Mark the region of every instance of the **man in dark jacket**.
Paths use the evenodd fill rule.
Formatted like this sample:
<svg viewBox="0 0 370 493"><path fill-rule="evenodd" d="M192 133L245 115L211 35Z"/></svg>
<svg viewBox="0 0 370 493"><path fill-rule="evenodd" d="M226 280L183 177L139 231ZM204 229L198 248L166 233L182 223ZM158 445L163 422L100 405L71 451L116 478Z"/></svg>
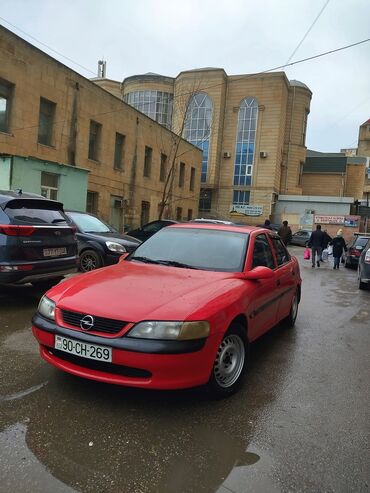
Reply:
<svg viewBox="0 0 370 493"><path fill-rule="evenodd" d="M312 266L314 269L315 265L315 259L317 253L317 267L320 267L320 258L321 258L324 241L324 234L322 230L321 229L321 225L317 225L316 230L312 232L309 240L308 245L311 249L312 253Z"/></svg>
<svg viewBox="0 0 370 493"><path fill-rule="evenodd" d="M291 229L288 225L288 221L284 220L286 221L283 221L283 225L279 228L278 233L282 240L285 245L288 245L290 242L292 238L292 233Z"/></svg>
<svg viewBox="0 0 370 493"><path fill-rule="evenodd" d="M326 232L328 231L326 230L323 231L324 237L323 245L322 246L324 251L327 248L332 239L330 235ZM322 254L321 252L320 262L323 262L323 259Z"/></svg>

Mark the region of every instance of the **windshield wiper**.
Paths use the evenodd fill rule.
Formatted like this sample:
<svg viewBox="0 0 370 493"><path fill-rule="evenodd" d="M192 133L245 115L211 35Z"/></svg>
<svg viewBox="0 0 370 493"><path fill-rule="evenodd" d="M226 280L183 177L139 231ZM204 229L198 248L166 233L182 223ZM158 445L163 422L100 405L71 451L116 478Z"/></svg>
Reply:
<svg viewBox="0 0 370 493"><path fill-rule="evenodd" d="M136 260L140 262L147 263L155 264L159 264L162 262L153 259L147 258L149 257L139 256L134 256L130 258L132 259L130 260Z"/></svg>
<svg viewBox="0 0 370 493"><path fill-rule="evenodd" d="M158 260L157 263L164 265L172 266L182 268L196 269L198 268L185 263L177 262L179 261L167 260Z"/></svg>

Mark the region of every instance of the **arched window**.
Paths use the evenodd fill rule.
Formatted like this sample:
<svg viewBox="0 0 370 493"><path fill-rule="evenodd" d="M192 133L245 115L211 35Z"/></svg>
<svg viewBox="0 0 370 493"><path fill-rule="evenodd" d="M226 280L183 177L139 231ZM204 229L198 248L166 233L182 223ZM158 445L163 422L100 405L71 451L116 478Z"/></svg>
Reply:
<svg viewBox="0 0 370 493"><path fill-rule="evenodd" d="M203 153L201 176L201 181L206 183L207 177L209 150L209 145L212 121L213 104L210 98L205 92L198 92L190 98L186 113L184 126L183 137L190 142L201 149L202 149Z"/></svg>
<svg viewBox="0 0 370 493"><path fill-rule="evenodd" d="M251 97L247 97L241 102L238 114L238 121L235 154L234 179L234 185L239 185L243 186L247 185L251 185L251 179L253 171L254 156L258 113L258 103L256 99Z"/></svg>

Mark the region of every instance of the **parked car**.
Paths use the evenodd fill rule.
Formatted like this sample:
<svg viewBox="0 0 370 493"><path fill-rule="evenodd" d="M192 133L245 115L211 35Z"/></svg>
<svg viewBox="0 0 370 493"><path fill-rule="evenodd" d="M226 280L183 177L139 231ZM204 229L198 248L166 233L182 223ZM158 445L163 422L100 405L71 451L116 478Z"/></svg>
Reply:
<svg viewBox="0 0 370 493"><path fill-rule="evenodd" d="M312 233L312 231L310 230L300 230L294 233L293 232L292 238L290 242L291 245L307 246L309 240Z"/></svg>
<svg viewBox="0 0 370 493"><path fill-rule="evenodd" d="M93 214L76 211L66 211L65 213L70 224L76 228L77 234L79 257L79 268L82 272L86 272L97 269L104 266L114 264L118 262L119 258L123 253L130 252L137 248L141 241L130 236L119 234L116 230Z"/></svg>
<svg viewBox="0 0 370 493"><path fill-rule="evenodd" d="M369 240L363 249L359 260L358 269L358 287L362 290L370 286L370 238Z"/></svg>
<svg viewBox="0 0 370 493"><path fill-rule="evenodd" d="M40 195L25 193L21 191L0 191L0 283L14 283L21 284L29 282L40 288L45 289L58 282L66 275L77 271L77 243L74 229L68 225L63 214L63 205L59 202L46 199Z"/></svg>
<svg viewBox="0 0 370 493"><path fill-rule="evenodd" d="M169 220L156 220L148 223L136 229L128 231L127 234L128 235L138 239L142 241L146 240L163 228L174 224L178 224L178 221L173 220Z"/></svg>
<svg viewBox="0 0 370 493"><path fill-rule="evenodd" d="M344 263L345 267L350 268L350 267L354 268L358 268L359 259L365 246L370 238L370 234L364 233L355 233L353 237L351 242L347 245L347 251L344 257Z"/></svg>
<svg viewBox="0 0 370 493"><path fill-rule="evenodd" d="M278 235L266 229L238 226L186 223L166 227L142 244L131 254L122 255L119 264L66 281L45 294L33 319L33 332L40 345L41 356L48 362L58 368L78 376L104 382L144 388L163 389L177 389L205 385L215 396L226 396L237 390L242 383L248 363L248 345L282 320L286 326L294 326L301 294L301 278L297 258L291 257Z"/></svg>

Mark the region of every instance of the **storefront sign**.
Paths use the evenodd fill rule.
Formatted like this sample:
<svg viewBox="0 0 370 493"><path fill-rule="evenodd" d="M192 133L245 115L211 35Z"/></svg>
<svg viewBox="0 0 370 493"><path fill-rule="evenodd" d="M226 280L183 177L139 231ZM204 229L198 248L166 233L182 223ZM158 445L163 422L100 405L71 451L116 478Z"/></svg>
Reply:
<svg viewBox="0 0 370 493"><path fill-rule="evenodd" d="M359 226L359 217L357 216L346 216L344 219L344 225L345 227L349 227L358 228Z"/></svg>
<svg viewBox="0 0 370 493"><path fill-rule="evenodd" d="M343 225L345 220L345 216L327 215L315 215L315 221L313 221L317 224L330 224Z"/></svg>
<svg viewBox="0 0 370 493"><path fill-rule="evenodd" d="M233 212L249 216L261 216L263 213L263 208L262 206L252 205L248 205L232 204L230 208L230 212L233 213Z"/></svg>

